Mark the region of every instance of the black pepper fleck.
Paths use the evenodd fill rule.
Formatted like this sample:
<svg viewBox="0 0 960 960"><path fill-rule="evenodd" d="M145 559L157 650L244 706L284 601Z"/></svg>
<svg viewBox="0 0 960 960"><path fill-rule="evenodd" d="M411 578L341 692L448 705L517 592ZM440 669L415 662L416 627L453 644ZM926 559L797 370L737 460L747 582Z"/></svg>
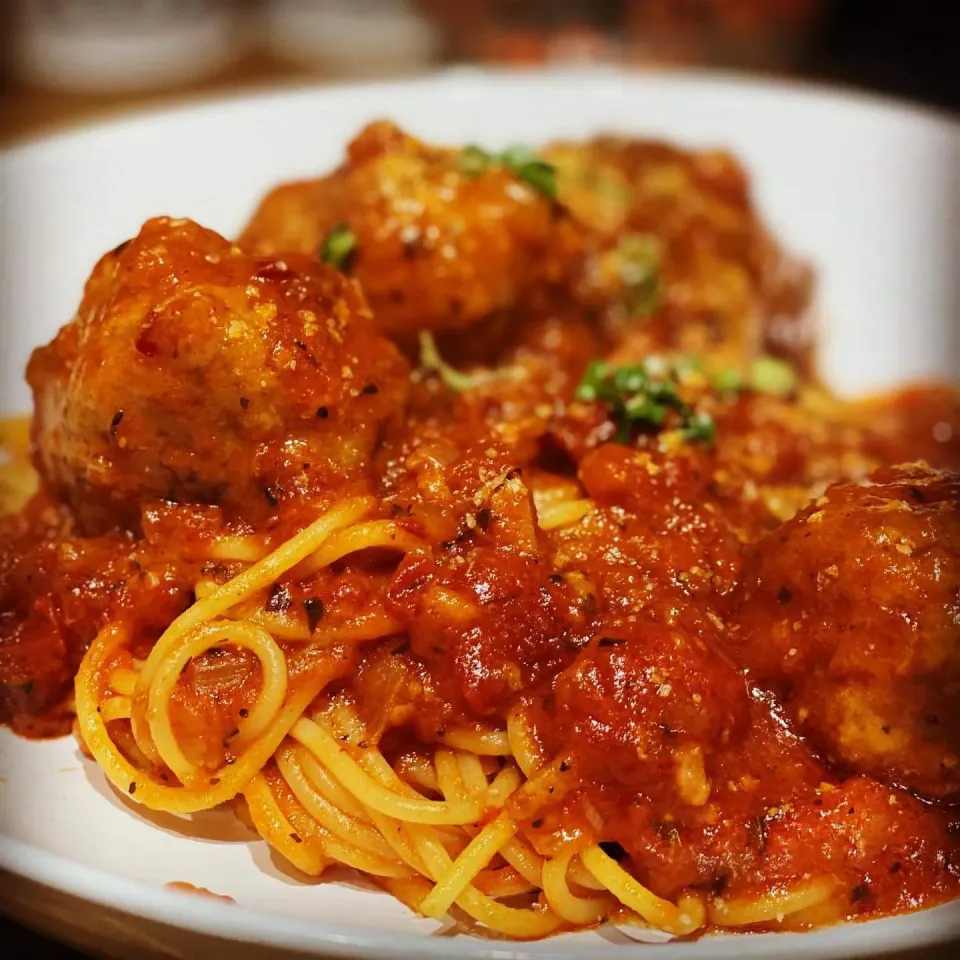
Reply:
<svg viewBox="0 0 960 960"><path fill-rule="evenodd" d="M867 883L861 883L852 888L850 896L850 903L856 903L862 901L868 898L870 894L870 889Z"/></svg>
<svg viewBox="0 0 960 960"><path fill-rule="evenodd" d="M622 641L624 640L611 637L606 637L606 636L599 639L597 646L601 648L617 646L624 642Z"/></svg>
<svg viewBox="0 0 960 960"><path fill-rule="evenodd" d="M611 858L618 862L626 858L626 852L622 845L614 841L601 841L599 844L600 848Z"/></svg>
<svg viewBox="0 0 960 960"><path fill-rule="evenodd" d="M324 608L322 600L318 598L309 598L303 601L303 605L307 618L309 631L312 635L323 616Z"/></svg>

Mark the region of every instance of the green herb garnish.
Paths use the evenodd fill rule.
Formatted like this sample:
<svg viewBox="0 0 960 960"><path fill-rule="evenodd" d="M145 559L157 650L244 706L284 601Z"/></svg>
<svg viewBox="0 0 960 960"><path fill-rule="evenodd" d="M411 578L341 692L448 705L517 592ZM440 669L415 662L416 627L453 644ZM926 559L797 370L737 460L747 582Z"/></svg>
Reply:
<svg viewBox="0 0 960 960"><path fill-rule="evenodd" d="M540 194L551 200L556 200L558 191L555 168L547 162L536 160L514 169L515 174Z"/></svg>
<svg viewBox="0 0 960 960"><path fill-rule="evenodd" d="M323 263L330 265L339 270L346 269L358 245L357 236L343 223L336 225L329 231L324 239L320 249L320 258Z"/></svg>
<svg viewBox="0 0 960 960"><path fill-rule="evenodd" d="M734 393L744 391L750 391L784 398L793 394L797 388L798 378L796 371L787 361L771 356L762 356L753 360L745 373L737 368L730 368L719 372L714 378L714 386L720 393Z"/></svg>
<svg viewBox="0 0 960 960"><path fill-rule="evenodd" d="M628 234L619 241L616 252L619 260L619 269L620 281L625 289L624 304L629 314L635 317L647 317L655 313L659 303L661 259L661 245L655 237L647 234Z"/></svg>
<svg viewBox="0 0 960 960"><path fill-rule="evenodd" d="M420 357L420 366L437 374L451 391L458 393L487 384L501 378L497 371L483 370L472 373L462 372L445 361L440 354L433 336L429 331L421 331L419 335Z"/></svg>
<svg viewBox="0 0 960 960"><path fill-rule="evenodd" d="M498 154L492 154L475 145L470 145L460 152L460 172L471 177L477 177L487 170L490 166L499 165L507 168L518 178L549 199L555 200L557 196L556 168L540 158L526 145L514 145Z"/></svg>
<svg viewBox="0 0 960 960"><path fill-rule="evenodd" d="M658 429L663 428L671 411L679 418L679 430L684 439L691 442L712 443L715 436L715 424L710 416L694 409L679 396L678 387L681 371L678 364L665 366L662 373L657 364L651 359L646 362L613 369L601 360L592 361L576 391L576 399L585 402L600 402L607 406L617 425L617 443L628 442L635 426Z"/></svg>
<svg viewBox="0 0 960 960"><path fill-rule="evenodd" d="M762 356L753 361L749 373L748 381L751 388L758 392L780 397L790 396L795 390L797 385L797 375L794 369L787 361L771 356Z"/></svg>
<svg viewBox="0 0 960 960"><path fill-rule="evenodd" d="M711 444L715 440L716 432L716 423L710 415L702 412L694 412L688 418L685 424L681 429L681 434L687 442L700 442Z"/></svg>
<svg viewBox="0 0 960 960"><path fill-rule="evenodd" d="M531 162L536 162L538 158L535 152L528 146L524 144L513 144L500 153L496 159L505 166L515 170L521 168Z"/></svg>
<svg viewBox="0 0 960 960"><path fill-rule="evenodd" d="M743 375L740 369L736 368L729 368L718 372L714 378L714 385L717 391L721 393L734 393L738 392L742 389L744 381Z"/></svg>
<svg viewBox="0 0 960 960"><path fill-rule="evenodd" d="M460 170L463 174L472 177L478 177L488 168L493 161L492 155L478 146L470 145L461 151L459 162Z"/></svg>

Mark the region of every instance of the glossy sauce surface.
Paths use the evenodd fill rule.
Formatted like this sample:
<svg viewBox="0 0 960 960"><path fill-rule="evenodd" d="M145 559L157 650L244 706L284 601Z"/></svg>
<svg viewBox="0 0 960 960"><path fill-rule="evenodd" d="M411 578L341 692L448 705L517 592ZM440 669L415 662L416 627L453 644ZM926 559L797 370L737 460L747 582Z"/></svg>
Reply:
<svg viewBox="0 0 960 960"><path fill-rule="evenodd" d="M454 728L521 719L537 755L557 772L546 800L518 793L510 803L543 852L602 840L656 894L670 898L690 887L733 902L820 877L832 895L798 927L912 909L957 896L960 867L960 475L960 404L955 389L935 384L853 404L833 398L810 372L806 318L812 278L773 241L752 207L746 176L732 157L612 138L550 147L541 156L556 166L556 191L525 167L492 160L465 171L462 152L426 146L386 123L363 131L333 175L275 189L235 245L188 221L154 220L97 264L75 319L32 358L27 375L36 400L31 449L42 491L0 522L0 719L32 737L66 732L73 672L97 630L110 620L129 621L144 652L204 584L223 583L244 568L244 552L274 547L342 496L371 494L391 539L282 585L264 604L322 643L349 643L351 670L338 686L399 770ZM192 661L176 688L177 727L191 757L220 763L238 714L254 700L260 677L253 659L228 647ZM641 365L652 409L635 417L637 390L583 392L596 358L612 370ZM355 245L334 267L318 262L331 229L346 227ZM444 367L417 357L415 334L432 330ZM285 644L294 671L304 645Z"/></svg>

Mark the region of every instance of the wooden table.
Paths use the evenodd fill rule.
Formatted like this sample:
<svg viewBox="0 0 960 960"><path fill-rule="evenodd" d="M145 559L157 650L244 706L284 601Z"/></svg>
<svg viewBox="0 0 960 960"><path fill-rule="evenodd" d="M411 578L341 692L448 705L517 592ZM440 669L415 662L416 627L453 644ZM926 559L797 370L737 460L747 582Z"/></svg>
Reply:
<svg viewBox="0 0 960 960"><path fill-rule="evenodd" d="M59 91L25 87L9 81L0 87L0 144L7 145L52 132L113 116L135 113L140 110L189 102L200 98L239 94L248 91L298 86L307 83L317 83L329 78L322 74L310 72L264 54L252 53L237 60L234 64L206 80L185 86L145 92L102 94L72 94Z"/></svg>

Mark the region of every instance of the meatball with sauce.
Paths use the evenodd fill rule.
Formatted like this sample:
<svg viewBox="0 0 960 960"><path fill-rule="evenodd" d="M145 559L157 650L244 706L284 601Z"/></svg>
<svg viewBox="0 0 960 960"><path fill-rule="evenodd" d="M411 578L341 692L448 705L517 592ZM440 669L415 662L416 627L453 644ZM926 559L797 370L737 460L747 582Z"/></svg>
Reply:
<svg viewBox="0 0 960 960"><path fill-rule="evenodd" d="M730 641L755 682L774 691L797 726L827 757L843 767L912 789L928 797L956 796L960 785L960 476L919 465L879 469L866 482L836 485L783 526L760 541L746 565L737 597L737 627Z"/></svg>
<svg viewBox="0 0 960 960"><path fill-rule="evenodd" d="M710 642L686 631L633 616L600 624L595 637L572 665L558 676L554 690L556 714L553 723L564 732L563 742L570 745L585 773L604 782L619 782L650 796L676 796L683 802L697 807L707 802L711 787L707 768L711 754L727 746L746 721L748 701L743 679Z"/></svg>
<svg viewBox="0 0 960 960"><path fill-rule="evenodd" d="M579 223L609 240L599 255L589 258L579 294L588 300L595 295L606 310L606 323L614 337L638 355L667 349L689 354L705 354L731 362L762 349L788 357L804 369L808 367L812 332L807 317L813 286L811 268L782 251L763 223L753 203L746 171L730 154L715 150L689 150L659 142L603 135L585 143L557 143L543 153L558 169L559 198Z"/></svg>
<svg viewBox="0 0 960 960"><path fill-rule="evenodd" d="M287 496L362 474L383 422L403 410L408 388L408 368L395 347L377 334L367 305L357 285L310 256L249 256L217 234L190 221L159 218L147 222L137 237L103 257L92 272L77 314L48 345L35 351L27 369L36 409L33 431L36 463L48 492L77 511L81 532L92 533L117 525L136 526L141 503L151 498L220 504L245 520L268 514Z"/></svg>
<svg viewBox="0 0 960 960"><path fill-rule="evenodd" d="M673 456L629 448L619 444L604 444L586 454L579 465L579 478L589 499L589 510L581 520L550 532L556 569L586 577L607 609L625 614L643 611L650 617L669 624L682 624L694 632L720 625L719 607L735 586L740 562L740 542L707 494L708 473L705 450L687 448Z"/></svg>
<svg viewBox="0 0 960 960"><path fill-rule="evenodd" d="M260 253L295 251L334 262L361 282L381 329L393 334L427 330L462 329L496 313L511 310L533 283L560 281L577 246L575 226L554 203L547 188L518 174L517 169L481 154L428 146L386 121L368 125L349 146L345 164L326 177L278 186L265 198L238 241L244 248ZM345 246L333 250L339 236Z"/></svg>

